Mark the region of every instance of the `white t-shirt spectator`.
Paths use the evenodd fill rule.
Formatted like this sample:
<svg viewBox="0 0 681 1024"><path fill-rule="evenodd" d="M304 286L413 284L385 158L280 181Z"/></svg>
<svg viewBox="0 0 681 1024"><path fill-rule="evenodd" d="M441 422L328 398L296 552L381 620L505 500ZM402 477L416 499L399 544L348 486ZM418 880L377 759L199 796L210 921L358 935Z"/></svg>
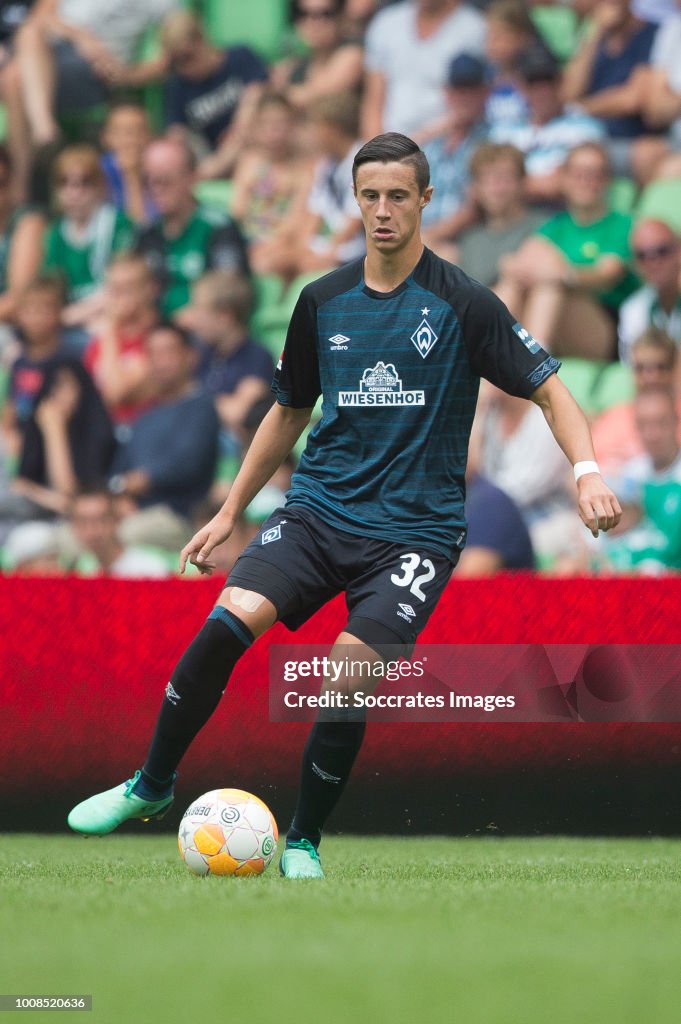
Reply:
<svg viewBox="0 0 681 1024"><path fill-rule="evenodd" d="M456 55L464 52L484 56L485 23L480 13L466 4L459 5L433 35L426 39L419 38L417 30L417 10L411 0L406 0L379 12L370 24L365 41L367 70L382 73L386 83L386 95L383 116L383 131L397 131L408 135L445 115L444 87L450 63Z"/></svg>
<svg viewBox="0 0 681 1024"><path fill-rule="evenodd" d="M125 64L132 63L137 58L140 45L144 35L151 26L156 25L170 12L178 7L178 0L94 0L60 0L58 14L65 22L90 31L105 43L109 50Z"/></svg>
<svg viewBox="0 0 681 1024"><path fill-rule="evenodd" d="M631 362L631 345L647 328L653 325L663 329L676 343L681 349L681 294L677 299L677 303L668 315L661 306L656 292L650 285L645 285L632 294L622 305L619 311L619 355L622 362Z"/></svg>
<svg viewBox="0 0 681 1024"><path fill-rule="evenodd" d="M651 63L654 67L663 69L666 73L670 88L677 93L681 93L681 61L679 57L681 53L681 14L672 17L661 25L656 36L651 53ZM674 142L681 145L681 117L671 124L671 134Z"/></svg>
<svg viewBox="0 0 681 1024"><path fill-rule="evenodd" d="M491 141L499 143L509 143L519 149L525 156L525 163L527 174L534 176L548 175L561 166L570 150L581 143L589 141L602 141L605 137L605 129L599 121L575 107L565 107L561 114L542 125L535 125L527 121L523 122L498 124L492 128Z"/></svg>

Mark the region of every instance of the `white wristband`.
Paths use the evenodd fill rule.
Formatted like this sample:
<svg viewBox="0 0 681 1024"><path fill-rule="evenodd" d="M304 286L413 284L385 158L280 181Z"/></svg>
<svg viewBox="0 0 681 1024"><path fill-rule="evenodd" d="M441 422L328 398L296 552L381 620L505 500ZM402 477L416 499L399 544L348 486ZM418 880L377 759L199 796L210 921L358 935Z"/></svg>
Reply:
<svg viewBox="0 0 681 1024"><path fill-rule="evenodd" d="M600 474L600 470L598 464L594 461L579 461L574 466L574 477L576 482L583 476L590 473L595 473Z"/></svg>

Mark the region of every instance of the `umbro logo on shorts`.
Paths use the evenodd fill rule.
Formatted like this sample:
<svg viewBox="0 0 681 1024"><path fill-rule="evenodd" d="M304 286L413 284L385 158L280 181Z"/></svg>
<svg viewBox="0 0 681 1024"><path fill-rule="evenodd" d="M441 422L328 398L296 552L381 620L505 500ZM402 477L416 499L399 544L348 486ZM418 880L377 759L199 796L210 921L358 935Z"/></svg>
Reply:
<svg viewBox="0 0 681 1024"><path fill-rule="evenodd" d="M398 604L398 610L396 614L410 623L412 622L416 614L415 610L411 605L403 603Z"/></svg>
<svg viewBox="0 0 681 1024"><path fill-rule="evenodd" d="M328 339L331 344L330 349L332 351L347 351L350 338L347 337L341 334L336 334Z"/></svg>

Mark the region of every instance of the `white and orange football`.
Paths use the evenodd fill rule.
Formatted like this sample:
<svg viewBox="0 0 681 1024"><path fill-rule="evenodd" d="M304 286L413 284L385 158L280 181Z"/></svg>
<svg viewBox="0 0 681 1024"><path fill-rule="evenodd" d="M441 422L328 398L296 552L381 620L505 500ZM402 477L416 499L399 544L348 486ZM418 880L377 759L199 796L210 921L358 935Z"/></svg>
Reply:
<svg viewBox="0 0 681 1024"><path fill-rule="evenodd" d="M194 800L185 813L179 828L178 841L180 855L191 872L198 875L245 876L261 874L267 867L275 854L278 837L277 823L266 804L255 795L238 789L225 788L211 791Z"/></svg>

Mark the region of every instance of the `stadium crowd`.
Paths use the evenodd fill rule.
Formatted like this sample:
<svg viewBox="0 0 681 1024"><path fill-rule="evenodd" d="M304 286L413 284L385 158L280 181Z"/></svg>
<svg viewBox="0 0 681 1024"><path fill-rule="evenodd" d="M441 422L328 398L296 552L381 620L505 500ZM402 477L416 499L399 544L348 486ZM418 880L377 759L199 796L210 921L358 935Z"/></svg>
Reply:
<svg viewBox="0 0 681 1024"><path fill-rule="evenodd" d="M423 217L426 244L493 289L527 330L563 362L563 378L592 420L597 458L626 511L618 531L594 541L578 522L570 471L538 408L483 384L470 449L468 489L469 541L456 572L470 577L515 568L554 574L659 574L681 571L681 399L678 351L681 339L681 10L672 0L589 0L537 5L513 0L467 3L460 0L240 0L182 3L177 0L31 0L0 4L0 84L5 140L0 146L0 563L5 573L163 577L176 573L177 551L224 500L245 451L272 399L269 385L296 299L304 282L363 254L363 231L351 188L352 157L362 141L386 130L414 136L429 157L435 194ZM232 539L216 553L225 572L289 488L293 457L248 508Z"/></svg>

